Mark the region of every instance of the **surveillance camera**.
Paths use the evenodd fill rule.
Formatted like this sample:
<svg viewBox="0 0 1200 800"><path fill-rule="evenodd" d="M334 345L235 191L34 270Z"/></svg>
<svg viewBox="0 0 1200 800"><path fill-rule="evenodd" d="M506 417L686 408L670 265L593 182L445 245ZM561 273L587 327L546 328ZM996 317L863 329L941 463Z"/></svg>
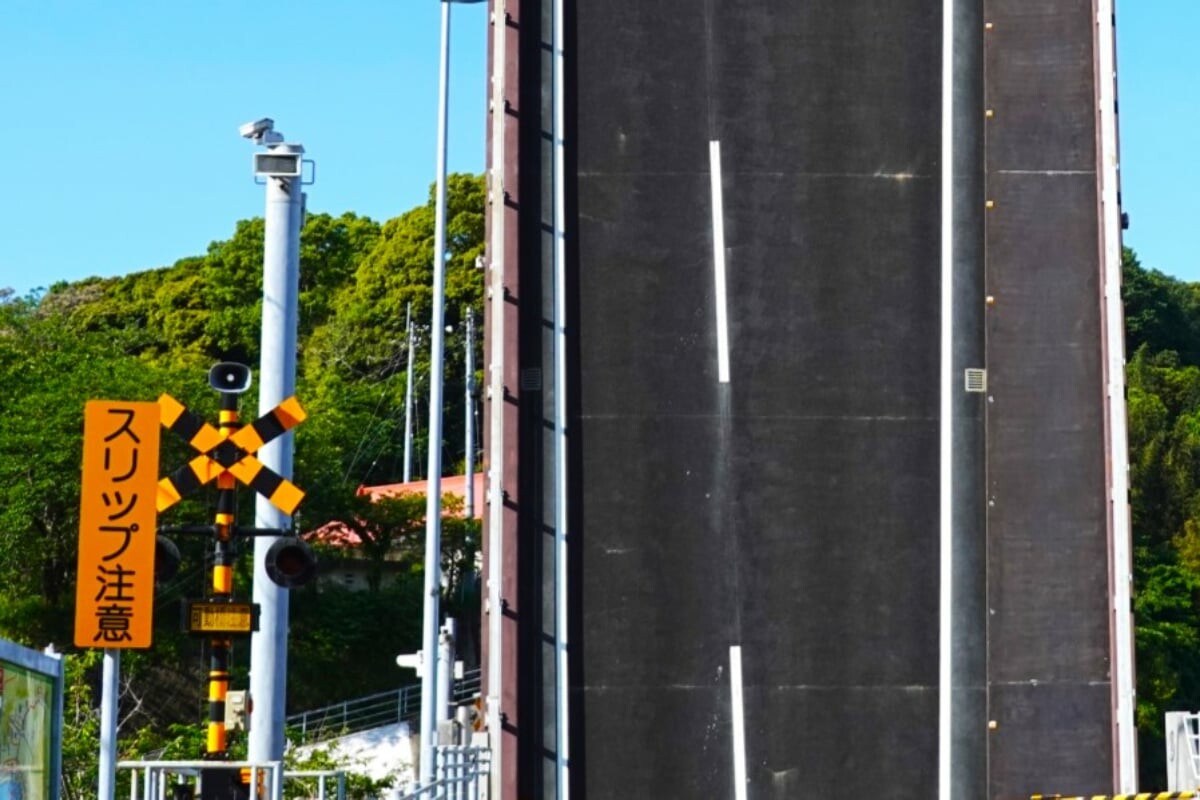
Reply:
<svg viewBox="0 0 1200 800"><path fill-rule="evenodd" d="M221 393L228 394L239 394L248 390L251 384L251 372L249 367L243 364L232 362L221 362L211 368L208 376L211 388Z"/></svg>
<svg viewBox="0 0 1200 800"><path fill-rule="evenodd" d="M243 124L239 128L239 133L243 138L256 139L261 138L268 133L273 130L274 121L269 118L262 118L257 120Z"/></svg>

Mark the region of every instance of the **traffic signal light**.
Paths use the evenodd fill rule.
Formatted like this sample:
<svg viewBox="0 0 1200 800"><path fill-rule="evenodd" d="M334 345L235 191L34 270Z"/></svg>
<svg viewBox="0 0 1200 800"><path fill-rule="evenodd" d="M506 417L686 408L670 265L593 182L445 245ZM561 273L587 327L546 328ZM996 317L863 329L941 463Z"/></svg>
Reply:
<svg viewBox="0 0 1200 800"><path fill-rule="evenodd" d="M173 541L160 534L156 538L154 577L156 585L163 585L177 574L181 559L180 551Z"/></svg>
<svg viewBox="0 0 1200 800"><path fill-rule="evenodd" d="M283 588L293 588L309 582L316 574L317 563L315 554L309 545L298 537L280 537L269 547L265 560L265 569L271 581Z"/></svg>

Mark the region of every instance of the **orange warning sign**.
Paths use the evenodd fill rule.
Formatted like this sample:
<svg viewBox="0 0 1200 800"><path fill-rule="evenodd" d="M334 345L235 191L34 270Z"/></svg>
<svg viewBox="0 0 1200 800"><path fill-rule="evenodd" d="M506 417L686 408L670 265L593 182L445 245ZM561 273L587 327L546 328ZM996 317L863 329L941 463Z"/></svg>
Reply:
<svg viewBox="0 0 1200 800"><path fill-rule="evenodd" d="M84 441L74 644L79 647L146 648L151 645L157 512L156 505L159 441L159 407L157 403L106 401L88 401L85 410Z"/></svg>

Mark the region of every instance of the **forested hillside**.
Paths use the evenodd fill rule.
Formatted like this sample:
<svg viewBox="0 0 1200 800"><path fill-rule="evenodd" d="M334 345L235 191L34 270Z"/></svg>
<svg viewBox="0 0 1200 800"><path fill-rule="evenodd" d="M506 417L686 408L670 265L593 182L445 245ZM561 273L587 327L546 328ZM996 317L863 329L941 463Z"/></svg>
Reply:
<svg viewBox="0 0 1200 800"><path fill-rule="evenodd" d="M1161 786L1164 773L1163 713L1167 710L1200 710L1200 284L1181 282L1140 265L1135 254L1126 250L1124 264L1131 497L1135 562L1135 607L1139 745L1143 786Z"/></svg>
<svg viewBox="0 0 1200 800"><path fill-rule="evenodd" d="M301 236L300 315L297 393L310 416L296 431L295 482L309 492L297 515L306 531L334 519L355 519L368 558L398 557L411 568L410 578L353 595L330 585L293 590L289 708L295 710L414 680L395 666L394 656L419 647L424 503L385 502L372 506L354 494L357 486L401 481L408 307L417 330L415 477L423 477L426 449L428 352L434 213L431 201L383 224L349 213L308 215ZM119 277L60 284L26 299L0 291L0 587L0 635L39 649L49 644L72 653L82 414L87 399L153 400L166 391L209 420L215 420L218 397L207 385L207 370L217 361L234 360L257 367L259 356L263 220L240 221L230 237L168 267ZM129 693L123 702L122 741L140 728L147 743L159 740L169 724L204 720L206 664L202 642L181 636L178 600L206 595L210 541L178 540L185 560L177 577L156 592L155 647L122 660ZM445 463L449 473L463 464L464 316L469 306L481 320L483 275L475 263L483 248L484 185L478 176L452 175L448 183ZM172 507L159 521L164 525L212 523L215 491ZM447 524L447 539L459 545L457 556L473 551L477 527L460 521ZM190 459L185 445L164 436L162 473ZM244 685L249 643L236 643L233 688ZM234 592L249 596L249 558L242 557ZM257 382L242 400L243 419L257 416ZM239 499L242 514L253 520L253 498L247 490ZM85 702L68 711L88 717Z"/></svg>
<svg viewBox="0 0 1200 800"><path fill-rule="evenodd" d="M0 296L0 586L0 635L38 648L50 643L71 652L82 406L91 398L152 400L167 391L210 419L218 400L205 381L208 366L223 359L257 365L263 222L239 221L231 237L169 267L120 277L57 285L35 297ZM358 485L401 479L407 307L427 342L431 297L433 201L382 224L353 214L309 216L302 233L298 393L311 418L297 429L296 483L310 492L301 509L301 526L309 530L333 519L355 519L369 558L398 555L412 567L409 579L354 595L331 587L293 592L289 706L294 709L397 684L406 678L393 664L394 654L417 648L420 630L420 506L399 501L372 507L354 494ZM1157 786L1163 778L1162 713L1169 709L1200 709L1200 287L1142 267L1128 250L1125 261L1128 397L1136 592L1138 707L1144 785ZM128 685L122 741L141 751L166 744L181 731L171 723L196 723L204 718L204 645L179 634L178 600L205 594L207 541L182 541L184 569L158 593L155 648L125 658ZM479 177L455 174L449 181L446 380L449 387L463 386L463 316L470 306L481 320L483 275L474 265L483 248L484 186ZM79 747L88 750L94 700L86 694L95 672L95 658L75 660L76 702L67 704ZM452 472L462 464L462 392L448 387L444 462ZM417 470L424 466L428 348L418 347ZM163 519L164 525L210 521L213 496L187 500ZM446 537L470 553L478 533L471 524L449 525ZM186 446L166 438L164 469L184 462ZM235 688L244 677L249 646L235 646ZM242 559L235 586L248 593L248 559ZM455 594L446 600L464 613L476 600ZM244 403L245 417L257 411L253 389Z"/></svg>

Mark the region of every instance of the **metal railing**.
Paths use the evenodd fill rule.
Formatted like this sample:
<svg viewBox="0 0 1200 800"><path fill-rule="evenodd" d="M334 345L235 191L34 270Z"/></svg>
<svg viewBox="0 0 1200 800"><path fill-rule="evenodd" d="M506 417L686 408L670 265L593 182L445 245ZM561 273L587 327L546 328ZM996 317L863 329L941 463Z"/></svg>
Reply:
<svg viewBox="0 0 1200 800"><path fill-rule="evenodd" d="M1200 789L1200 713L1180 712L1167 712L1165 716L1165 739L1167 762L1168 791L1186 791Z"/></svg>
<svg viewBox="0 0 1200 800"><path fill-rule="evenodd" d="M289 715L285 721L289 739L296 745L308 744L414 719L419 716L421 704L421 685L420 683L337 703L321 708ZM464 674L463 678L455 681L452 694L454 703L469 701L479 695L481 684L481 670L475 669Z"/></svg>
<svg viewBox="0 0 1200 800"><path fill-rule="evenodd" d="M344 770L305 770L301 771L285 771L284 776L285 785L290 781L303 781L311 793L306 796L319 800L327 800L331 797L337 800L345 800L346 792L346 778ZM332 779L334 794L330 795L328 791L331 778ZM316 791L315 795L311 794L312 789Z"/></svg>
<svg viewBox="0 0 1200 800"><path fill-rule="evenodd" d="M1186 745L1187 756L1191 763L1193 775L1198 777L1197 783L1200 784L1200 715L1192 714L1185 717L1184 735L1181 737Z"/></svg>
<svg viewBox="0 0 1200 800"><path fill-rule="evenodd" d="M201 797L201 785L205 771L215 768L248 770L248 785L262 785L262 796L271 800L281 800L285 784L303 781L310 792L303 796L323 800L345 800L346 781L344 770L285 771L281 761L257 762L220 762L199 760L179 761L122 761L117 763L117 770L130 770L130 800L166 800L180 795L177 786L186 786L186 796Z"/></svg>
<svg viewBox="0 0 1200 800"><path fill-rule="evenodd" d="M203 770L219 767L232 770L246 768L249 772L250 785L263 784L266 799L277 800L282 799L283 766L281 761L261 762L238 761L218 762L197 760L179 761L119 761L116 766L118 771L127 769L131 771L129 800L163 800L174 795L169 783L170 776L175 776L176 782L185 781L191 788L193 798L200 796L199 784L203 779Z"/></svg>
<svg viewBox="0 0 1200 800"><path fill-rule="evenodd" d="M490 770L491 749L483 747L456 745L435 747L434 781L426 786L418 788L403 796L400 800L481 800L487 797L487 780Z"/></svg>

